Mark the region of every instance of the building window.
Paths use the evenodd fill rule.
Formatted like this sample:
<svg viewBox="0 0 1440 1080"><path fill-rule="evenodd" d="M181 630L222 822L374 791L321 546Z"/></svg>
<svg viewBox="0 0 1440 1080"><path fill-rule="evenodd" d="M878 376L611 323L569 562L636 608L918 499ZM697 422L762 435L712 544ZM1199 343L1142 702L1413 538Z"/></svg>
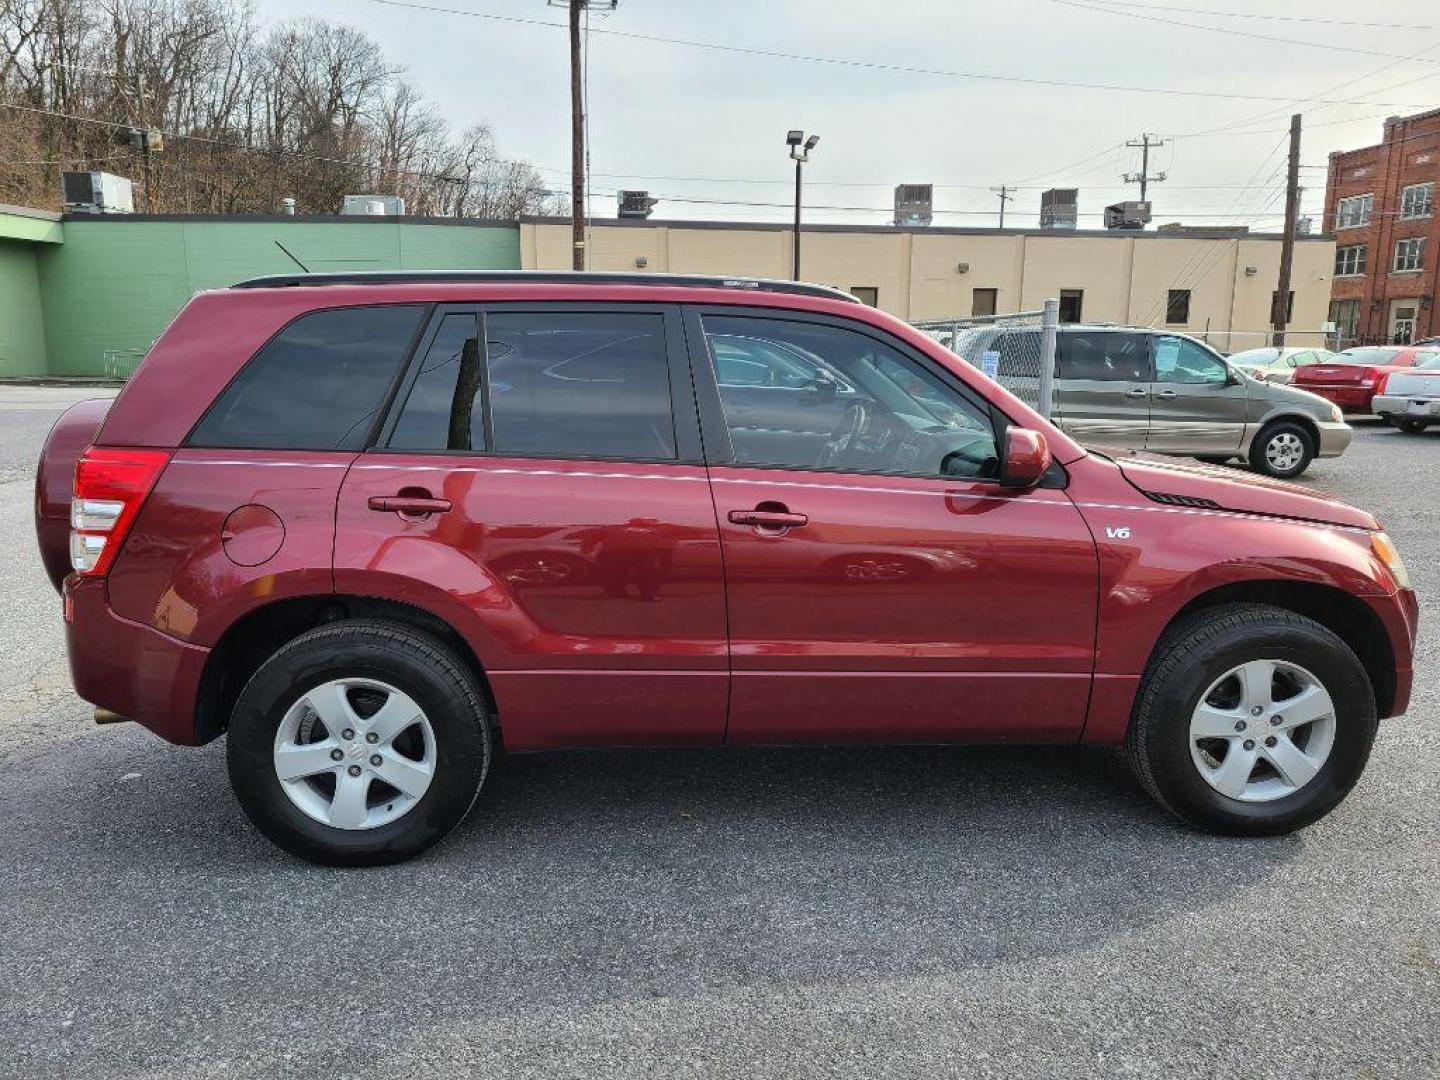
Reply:
<svg viewBox="0 0 1440 1080"><path fill-rule="evenodd" d="M1285 322L1287 324L1293 320L1293 311L1295 295L1294 290L1290 290L1287 295L1285 311ZM1273 326L1275 319L1275 312L1278 307L1279 297L1279 291L1272 291L1271 321Z"/></svg>
<svg viewBox="0 0 1440 1080"><path fill-rule="evenodd" d="M873 307L878 306L878 287L874 286L852 286L850 292L859 300L863 303Z"/></svg>
<svg viewBox="0 0 1440 1080"><path fill-rule="evenodd" d="M1359 327L1361 303L1359 299L1333 300L1330 305L1330 320L1334 325L1337 336L1343 341L1353 340L1359 337Z"/></svg>
<svg viewBox="0 0 1440 1080"><path fill-rule="evenodd" d="M1367 269L1367 245L1362 245L1337 248L1334 272L1336 276L1346 276L1363 275Z"/></svg>
<svg viewBox="0 0 1440 1080"><path fill-rule="evenodd" d="M1423 267L1425 246L1425 237L1414 237L1397 241L1395 251L1394 272L1420 271Z"/></svg>
<svg viewBox="0 0 1440 1080"><path fill-rule="evenodd" d="M1188 324L1189 318L1191 295L1191 290L1187 289L1168 289L1166 323L1170 325L1183 325Z"/></svg>
<svg viewBox="0 0 1440 1080"><path fill-rule="evenodd" d="M1059 322L1064 323L1077 323L1082 321L1083 295L1083 290L1073 289L1061 289L1059 296Z"/></svg>
<svg viewBox="0 0 1440 1080"><path fill-rule="evenodd" d="M1408 186L1402 189L1400 215L1401 219L1430 217L1433 211L1433 199L1434 185L1432 181Z"/></svg>
<svg viewBox="0 0 1440 1080"><path fill-rule="evenodd" d="M977 317L992 316L997 313L998 295L998 288L975 288L972 292L972 315Z"/></svg>
<svg viewBox="0 0 1440 1080"><path fill-rule="evenodd" d="M1359 227L1370 224L1373 201L1373 194L1364 194L1341 199L1337 203L1335 228L1339 229Z"/></svg>

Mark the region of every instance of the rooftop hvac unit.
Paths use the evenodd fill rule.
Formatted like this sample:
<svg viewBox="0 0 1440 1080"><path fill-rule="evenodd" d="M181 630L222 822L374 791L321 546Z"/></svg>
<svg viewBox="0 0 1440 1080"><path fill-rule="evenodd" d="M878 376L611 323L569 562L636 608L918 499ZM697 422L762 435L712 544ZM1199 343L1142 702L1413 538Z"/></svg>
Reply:
<svg viewBox="0 0 1440 1080"><path fill-rule="evenodd" d="M1078 219L1078 189L1050 189L1042 193L1039 223L1042 229L1076 229Z"/></svg>
<svg viewBox="0 0 1440 1080"><path fill-rule="evenodd" d="M63 203L66 211L78 213L134 213L132 183L128 178L103 172L62 172Z"/></svg>
<svg viewBox="0 0 1440 1080"><path fill-rule="evenodd" d="M899 226L929 226L933 219L933 184L900 184L894 188L894 225Z"/></svg>
<svg viewBox="0 0 1440 1080"><path fill-rule="evenodd" d="M380 195L344 195L340 214L347 216L404 216L406 207L405 201L402 197Z"/></svg>
<svg viewBox="0 0 1440 1080"><path fill-rule="evenodd" d="M1118 202L1106 207L1104 211L1104 225L1107 230L1142 230L1151 218L1151 205L1149 201L1132 201Z"/></svg>
<svg viewBox="0 0 1440 1080"><path fill-rule="evenodd" d="M658 202L656 198L650 197L647 191L633 190L622 190L617 192L617 216L622 219L648 219Z"/></svg>

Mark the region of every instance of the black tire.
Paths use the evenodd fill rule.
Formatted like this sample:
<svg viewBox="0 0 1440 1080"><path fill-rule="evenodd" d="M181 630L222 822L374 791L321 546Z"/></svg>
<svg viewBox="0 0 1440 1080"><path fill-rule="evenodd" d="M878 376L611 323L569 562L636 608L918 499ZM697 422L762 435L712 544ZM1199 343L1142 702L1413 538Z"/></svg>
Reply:
<svg viewBox="0 0 1440 1080"><path fill-rule="evenodd" d="M1424 421L1407 418L1396 418L1391 421L1402 432L1412 434L1419 434L1424 432L1429 425Z"/></svg>
<svg viewBox="0 0 1440 1080"><path fill-rule="evenodd" d="M492 710L472 671L439 641L406 627L383 621L345 620L310 630L282 647L258 669L241 692L231 715L226 759L232 787L246 815L264 835L286 851L315 863L348 866L392 864L413 857L441 840L465 817L478 796L493 755ZM335 828L304 813L284 791L273 761L276 736L286 712L305 692L335 678L373 679L405 692L423 709L434 733L435 765L429 785L408 811L393 821L368 829Z"/></svg>
<svg viewBox="0 0 1440 1080"><path fill-rule="evenodd" d="M1197 829L1226 835L1259 836L1285 834L1309 825L1334 809L1356 783L1366 765L1377 727L1375 698L1368 675L1355 653L1336 635L1312 619L1269 605L1235 604L1204 610L1181 619L1162 636L1141 683L1126 741L1127 756L1140 783L1163 807ZM1252 659L1278 659L1302 666L1320 680L1335 705L1335 735L1332 749L1318 773L1295 792L1269 802L1245 802L1222 794L1203 778L1191 755L1190 718L1206 690L1233 667Z"/></svg>
<svg viewBox="0 0 1440 1080"><path fill-rule="evenodd" d="M1313 459L1317 450L1315 436L1309 428L1299 421L1279 420L1266 425L1257 435L1251 445L1248 458L1252 470L1268 476L1280 479L1289 479L1299 476L1306 470ZM1271 463L1267 455L1268 449L1273 442L1287 436L1298 437L1301 450L1297 463L1288 468L1280 468Z"/></svg>

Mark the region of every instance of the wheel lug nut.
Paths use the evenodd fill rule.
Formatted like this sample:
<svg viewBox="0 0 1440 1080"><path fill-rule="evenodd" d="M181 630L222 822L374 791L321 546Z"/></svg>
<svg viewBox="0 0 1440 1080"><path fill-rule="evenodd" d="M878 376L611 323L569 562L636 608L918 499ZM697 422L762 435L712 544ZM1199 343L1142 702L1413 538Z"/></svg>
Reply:
<svg viewBox="0 0 1440 1080"><path fill-rule="evenodd" d="M358 777L361 773L361 768L357 765L351 765L346 772L352 777Z"/></svg>
<svg viewBox="0 0 1440 1080"><path fill-rule="evenodd" d="M370 764L375 767L378 767L384 762L381 756L377 754L373 754L370 758Z"/></svg>
<svg viewBox="0 0 1440 1080"><path fill-rule="evenodd" d="M1275 715L1270 718L1270 722L1272 726L1279 726L1282 722L1282 717L1279 715Z"/></svg>
<svg viewBox="0 0 1440 1080"><path fill-rule="evenodd" d="M1277 737L1272 735L1265 739L1265 745L1268 747L1273 747L1277 745L1278 741Z"/></svg>
<svg viewBox="0 0 1440 1080"><path fill-rule="evenodd" d="M353 740L355 737L355 731L350 728L345 728L341 734L343 739L348 740Z"/></svg>
<svg viewBox="0 0 1440 1080"><path fill-rule="evenodd" d="M1244 732L1247 728L1247 723L1242 720L1235 723L1235 730L1238 732Z"/></svg>
<svg viewBox="0 0 1440 1080"><path fill-rule="evenodd" d="M1254 740L1246 739L1243 744L1244 749L1248 751L1255 749L1255 744Z"/></svg>
<svg viewBox="0 0 1440 1080"><path fill-rule="evenodd" d="M378 734L374 732L370 732L366 734L366 741L371 744L376 744L379 740Z"/></svg>
<svg viewBox="0 0 1440 1080"><path fill-rule="evenodd" d="M337 748L330 751L330 756L332 760L338 761L343 759L343 751Z"/></svg>
<svg viewBox="0 0 1440 1080"><path fill-rule="evenodd" d="M1252 715L1257 716L1261 715L1263 711L1262 707L1257 705L1257 706L1252 707L1251 711Z"/></svg>

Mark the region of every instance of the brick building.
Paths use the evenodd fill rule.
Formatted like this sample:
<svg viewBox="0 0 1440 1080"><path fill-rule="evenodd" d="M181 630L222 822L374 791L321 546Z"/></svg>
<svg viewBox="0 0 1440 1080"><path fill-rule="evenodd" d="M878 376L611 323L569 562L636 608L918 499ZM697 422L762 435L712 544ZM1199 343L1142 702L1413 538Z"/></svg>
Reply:
<svg viewBox="0 0 1440 1080"><path fill-rule="evenodd" d="M1324 226L1337 243L1330 312L1344 342L1412 341L1440 334L1440 304L1436 301L1440 276L1440 135L1440 109L1409 117L1386 119L1381 144L1329 155Z"/></svg>

